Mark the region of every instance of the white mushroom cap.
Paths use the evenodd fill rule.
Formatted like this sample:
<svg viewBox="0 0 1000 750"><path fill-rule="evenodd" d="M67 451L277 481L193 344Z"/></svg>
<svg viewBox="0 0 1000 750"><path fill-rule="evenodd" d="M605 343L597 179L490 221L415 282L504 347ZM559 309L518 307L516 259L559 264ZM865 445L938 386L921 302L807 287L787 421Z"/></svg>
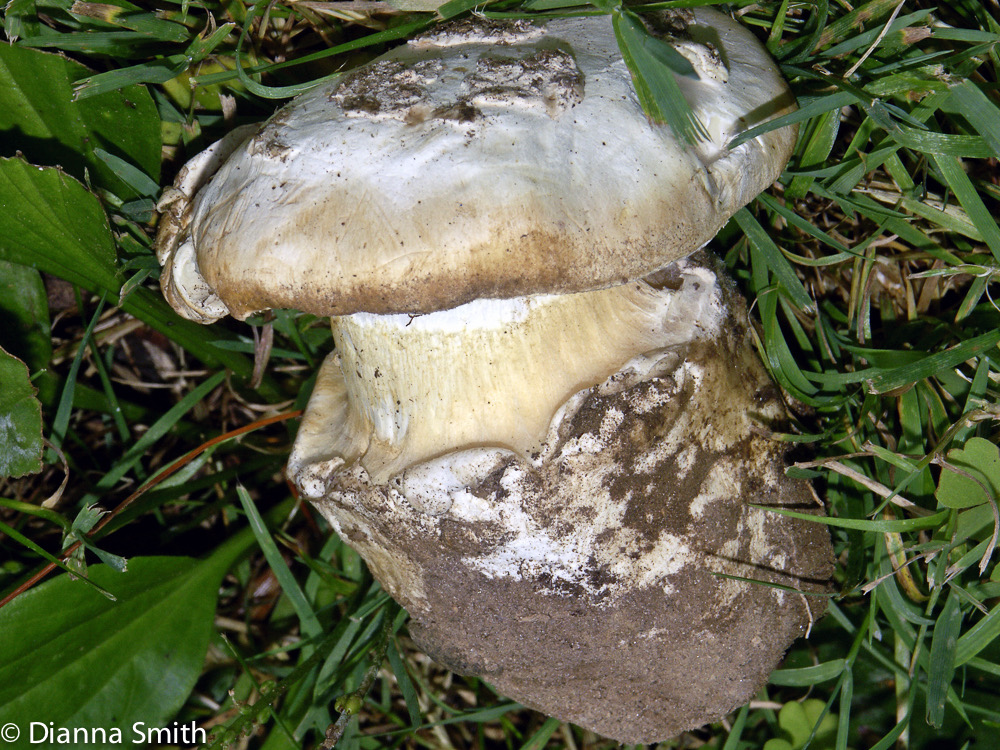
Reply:
<svg viewBox="0 0 1000 750"><path fill-rule="evenodd" d="M731 137L795 105L773 62L750 32L719 12L698 9L670 15L671 29L686 28L672 43L691 61L700 78L679 80L687 99L712 139L693 146L678 140L668 126L652 125L639 105L608 16L562 19L544 25L467 22L449 25L396 49L338 82L320 86L294 100L237 149L200 191L183 190L192 202L184 217L165 220L157 248L166 266L162 282L168 298L182 314L207 323L229 312L239 318L270 307L291 307L318 314L429 312L480 299L599 289L644 276L708 242L731 215L772 182L786 163L795 137L794 128L780 129L727 150Z"/></svg>

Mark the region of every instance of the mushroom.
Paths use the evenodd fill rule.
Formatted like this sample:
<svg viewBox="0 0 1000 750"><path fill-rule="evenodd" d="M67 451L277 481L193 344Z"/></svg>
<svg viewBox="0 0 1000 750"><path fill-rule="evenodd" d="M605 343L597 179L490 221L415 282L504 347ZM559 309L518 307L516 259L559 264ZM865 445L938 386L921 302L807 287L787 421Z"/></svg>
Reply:
<svg viewBox="0 0 1000 750"><path fill-rule="evenodd" d="M445 24L344 77L299 96L258 129L236 131L188 164L160 203L164 214L157 243L164 293L181 315L203 322L284 306L332 317L335 350L322 365L290 458L289 476L411 615L410 635L430 656L459 672L483 676L506 696L623 742L655 742L716 719L753 696L791 643L823 609L821 592L831 572L830 540L821 526L769 512L768 507L816 508L806 484L784 477L784 449L768 435L786 417L781 400L750 344L745 305L717 261L699 250L735 212L776 179L792 151L795 129L781 128L728 149L732 136L794 107L790 92L754 36L725 15L702 8L645 16L653 34L673 45L698 74L678 81L710 138L687 145L642 112L607 16L550 20L547 24L474 20Z"/></svg>

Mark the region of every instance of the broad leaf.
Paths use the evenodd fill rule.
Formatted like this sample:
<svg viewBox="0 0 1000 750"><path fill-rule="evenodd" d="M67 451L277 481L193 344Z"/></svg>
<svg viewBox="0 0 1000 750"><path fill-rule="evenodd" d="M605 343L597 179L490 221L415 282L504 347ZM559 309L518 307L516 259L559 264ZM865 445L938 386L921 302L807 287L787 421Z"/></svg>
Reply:
<svg viewBox="0 0 1000 750"><path fill-rule="evenodd" d="M61 167L81 180L88 170L95 185L105 188L125 199L138 197L136 191L125 183L96 153L99 148L124 160L158 182L161 144L159 118L150 94L142 86L132 86L74 102L72 83L91 74L84 66L58 55L9 44L0 45L0 156L11 156L20 151L30 162Z"/></svg>
<svg viewBox="0 0 1000 750"><path fill-rule="evenodd" d="M994 500L1000 499L1000 450L997 445L983 438L972 437L962 449L954 449L948 452L946 466L942 468L936 493L940 505L951 508L968 508L987 502L992 494Z"/></svg>
<svg viewBox="0 0 1000 750"><path fill-rule="evenodd" d="M815 730L817 744L822 745L822 740L831 734L836 727L836 719L832 716L824 713L824 702L816 699L810 699L801 703L794 701L790 701L782 706L778 719L779 726L786 733L790 746L795 749L804 748Z"/></svg>
<svg viewBox="0 0 1000 750"><path fill-rule="evenodd" d="M52 353L49 312L45 287L39 272L32 268L0 260L0 346L24 361L30 371L37 371L47 367Z"/></svg>
<svg viewBox="0 0 1000 750"><path fill-rule="evenodd" d="M112 301L117 299L123 279L116 266L114 243L106 215L97 198L78 182L59 169L35 167L18 158L0 159L0 259L32 267L74 283L98 295L107 293ZM219 363L241 377L248 378L252 371L252 363L246 356L212 345L201 326L181 318L171 310L160 294L138 287L123 304L123 309L160 331L209 365ZM262 394L278 397L272 382L265 381L260 390Z"/></svg>
<svg viewBox="0 0 1000 750"><path fill-rule="evenodd" d="M29 722L52 723L55 727L120 729L124 744L133 742L132 723L144 722L147 727L164 727L187 699L201 671L211 632L218 587L237 550L227 545L205 562L179 557L152 557L131 559L127 573L118 573L101 564L89 568L90 578L116 595L115 603L65 575L24 593L0 611L0 724L13 723L22 729L21 742L5 747L27 747ZM104 747L99 744L87 744L88 748Z"/></svg>
<svg viewBox="0 0 1000 750"><path fill-rule="evenodd" d="M31 384L27 367L24 363L0 348L0 477L17 477L40 471L42 454L42 422L40 402L35 398L35 389Z"/></svg>
<svg viewBox="0 0 1000 750"><path fill-rule="evenodd" d="M34 167L20 158L0 159L0 259L36 268L98 293L107 292L117 295L121 282L117 274L114 243L105 213L96 197L77 181L59 169Z"/></svg>

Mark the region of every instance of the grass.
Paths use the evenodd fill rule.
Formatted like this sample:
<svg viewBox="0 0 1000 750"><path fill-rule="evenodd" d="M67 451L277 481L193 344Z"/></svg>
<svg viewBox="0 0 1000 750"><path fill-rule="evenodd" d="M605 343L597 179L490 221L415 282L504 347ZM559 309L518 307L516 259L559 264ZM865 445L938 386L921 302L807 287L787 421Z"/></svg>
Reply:
<svg viewBox="0 0 1000 750"><path fill-rule="evenodd" d="M403 614L309 506L295 502L281 475L295 423L286 417L197 449L225 433L302 407L330 339L328 328L313 316L276 313L270 364L256 388L249 386L263 319L201 327L180 321L159 298L150 246L154 200L182 162L235 124L263 119L284 98L436 22L425 13L358 11L336 3L146 2L109 5L55 0L12 0L4 10L5 43L0 50L0 346L0 409L17 427L2 434L6 479L0 481L0 598L13 592L54 557L77 573L90 566L104 595L62 577L17 596L0 614L0 723L43 716L109 726L106 686L135 695L138 715L152 727L193 721L216 732L211 747L318 747L332 724L343 748L419 747L602 748L613 744L510 703L482 682L448 674L411 647ZM997 449L1000 312L994 299L1000 266L1000 114L996 2L780 1L728 5L770 48L797 94L800 135L795 157L778 184L732 220L713 244L754 304L760 353L794 409L794 474L810 478L828 506L837 559L837 596L807 641L798 641L757 700L718 723L665 743L664 747L872 748L994 746L1000 725L1000 568L996 563L1000 466ZM442 16L572 12L569 1L475 3L452 0ZM151 589L160 601L185 601L184 628L153 607L115 610L110 595L127 604ZM152 482L161 469L190 454L168 479ZM117 578L102 572L124 560L130 569Z"/></svg>

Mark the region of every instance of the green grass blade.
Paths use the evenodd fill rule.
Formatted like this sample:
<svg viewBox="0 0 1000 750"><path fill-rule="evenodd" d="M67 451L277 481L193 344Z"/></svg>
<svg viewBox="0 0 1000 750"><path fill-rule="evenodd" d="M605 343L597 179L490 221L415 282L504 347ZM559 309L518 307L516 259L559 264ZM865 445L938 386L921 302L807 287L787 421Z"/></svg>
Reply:
<svg viewBox="0 0 1000 750"><path fill-rule="evenodd" d="M735 214L733 218L742 231L746 234L754 249L758 251L766 264L790 299L801 309L807 311L814 310L814 301L803 286L790 263L756 219L747 209L743 208Z"/></svg>
<svg viewBox="0 0 1000 750"><path fill-rule="evenodd" d="M557 729L561 726L561 722L557 718L549 717L538 730L534 733L530 739L521 746L521 750L542 750L547 746L550 739Z"/></svg>
<svg viewBox="0 0 1000 750"><path fill-rule="evenodd" d="M158 195L160 191L159 183L125 160L102 149L94 149L95 156L107 165L117 177L127 184L140 196L152 197Z"/></svg>
<svg viewBox="0 0 1000 750"><path fill-rule="evenodd" d="M116 601L116 597L108 590L95 582L85 575L81 575L80 571L71 569L60 559L56 557L30 539L23 535L15 529L0 521L0 531L25 547L31 550L50 563L56 566L71 576L77 578L100 593L111 601Z"/></svg>
<svg viewBox="0 0 1000 750"><path fill-rule="evenodd" d="M995 103L987 97L985 93L971 81L965 81L950 89L951 97L950 106L968 120L988 145L994 157L1000 158L1000 111ZM998 41L996 35L992 35L994 44Z"/></svg>
<svg viewBox="0 0 1000 750"><path fill-rule="evenodd" d="M808 667L799 668L779 669L772 672L769 678L769 683L774 685L790 687L806 687L835 679L843 673L847 662L843 659L834 659L823 663Z"/></svg>
<svg viewBox="0 0 1000 750"><path fill-rule="evenodd" d="M677 137L689 143L708 138L708 131L691 109L674 75L694 74L691 64L667 43L652 36L637 15L628 11L617 11L612 14L612 21L619 48L632 76L635 89L644 110L654 122L667 123Z"/></svg>
<svg viewBox="0 0 1000 750"><path fill-rule="evenodd" d="M415 689L394 641L390 640L387 649L387 656L398 685L403 696L411 726L418 726L422 720L422 714Z"/></svg>
<svg viewBox="0 0 1000 750"><path fill-rule="evenodd" d="M241 485L237 485L236 491L242 506L249 520L257 541L280 585L299 618L304 633L311 638L320 638L323 634L323 628L313 610L284 560L262 518L246 489Z"/></svg>
<svg viewBox="0 0 1000 750"><path fill-rule="evenodd" d="M67 375L56 412L53 421L49 439L53 446L60 448L66 436L68 427L72 412L74 397L74 391L87 342L91 339L94 329L100 317L105 302L102 297L84 333Z"/></svg>
<svg viewBox="0 0 1000 750"><path fill-rule="evenodd" d="M749 703L746 703L740 710L730 730L727 735L725 743L721 750L737 750L744 745L741 742L742 734L746 725L749 708Z"/></svg>
<svg viewBox="0 0 1000 750"><path fill-rule="evenodd" d="M843 674L843 680L840 695L837 728L834 750L847 750L851 727L851 712L854 684L853 673L852 669L846 669Z"/></svg>
<svg viewBox="0 0 1000 750"><path fill-rule="evenodd" d="M935 154L930 157L941 173L948 187L952 190L996 260L1000 262L1000 229L995 218L987 208L971 180L956 157Z"/></svg>
<svg viewBox="0 0 1000 750"><path fill-rule="evenodd" d="M785 126L804 122L812 118L834 110L838 111L844 107L857 103L858 97L852 92L840 91L835 93L812 99L803 99L800 103L799 109L768 121L743 132L734 137L727 146L730 150L758 136Z"/></svg>
<svg viewBox="0 0 1000 750"><path fill-rule="evenodd" d="M955 667L960 667L974 657L996 640L1000 635L1000 603L991 609L990 613L981 619L971 628L958 638L954 661Z"/></svg>
<svg viewBox="0 0 1000 750"><path fill-rule="evenodd" d="M882 393L907 386L933 376L942 371L951 369L967 361L987 353L1000 343L1000 328L965 341L946 350L925 356L915 361L897 368L887 369L876 368L878 372L872 372L864 378L870 392Z"/></svg>
<svg viewBox="0 0 1000 750"><path fill-rule="evenodd" d="M751 505L752 507L790 517L835 527L853 529L874 533L906 532L938 528L946 521L951 511L947 510L928 516L919 518L896 520L875 520L821 516L776 507Z"/></svg>
<svg viewBox="0 0 1000 750"><path fill-rule="evenodd" d="M926 717L929 725L940 728L943 724L946 701L955 670L957 640L960 634L963 615L958 594L953 588L949 594L943 610L934 627L931 646L926 699Z"/></svg>

